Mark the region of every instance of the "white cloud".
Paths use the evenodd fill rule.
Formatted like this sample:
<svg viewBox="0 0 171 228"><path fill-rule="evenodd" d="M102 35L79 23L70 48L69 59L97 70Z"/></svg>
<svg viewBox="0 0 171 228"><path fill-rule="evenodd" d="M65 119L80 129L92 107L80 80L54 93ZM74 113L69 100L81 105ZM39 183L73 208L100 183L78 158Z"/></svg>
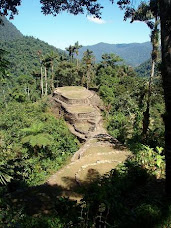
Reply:
<svg viewBox="0 0 171 228"><path fill-rule="evenodd" d="M104 24L107 22L105 20L97 18L93 16L87 16L87 19L92 22L99 24Z"/></svg>

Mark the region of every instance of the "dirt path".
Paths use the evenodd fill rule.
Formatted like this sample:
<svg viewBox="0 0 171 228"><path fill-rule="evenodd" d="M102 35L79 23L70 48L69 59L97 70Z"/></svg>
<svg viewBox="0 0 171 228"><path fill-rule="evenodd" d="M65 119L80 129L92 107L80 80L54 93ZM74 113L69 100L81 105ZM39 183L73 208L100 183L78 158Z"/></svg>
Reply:
<svg viewBox="0 0 171 228"><path fill-rule="evenodd" d="M65 189L61 195L76 199L80 199L82 195L78 193L78 189L85 185L85 183L89 183L99 178L103 175L116 167L120 163L124 161L130 154L117 140L108 135L106 131L103 126L103 120L100 109L102 107L102 103L99 97L95 93L88 90L82 87L62 87L55 90L53 98L64 112L65 118L72 133L76 135L80 140L84 141L84 143L80 149L74 154L69 164L50 177L46 184L53 186L61 186L62 189Z"/></svg>

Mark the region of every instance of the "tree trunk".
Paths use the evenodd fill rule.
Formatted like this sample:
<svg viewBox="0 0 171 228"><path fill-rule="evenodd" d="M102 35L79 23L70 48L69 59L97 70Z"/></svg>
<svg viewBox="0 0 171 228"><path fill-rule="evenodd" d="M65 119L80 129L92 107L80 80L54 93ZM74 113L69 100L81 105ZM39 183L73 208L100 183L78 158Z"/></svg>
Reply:
<svg viewBox="0 0 171 228"><path fill-rule="evenodd" d="M47 89L48 85L47 80L47 70L45 65L45 94L47 97Z"/></svg>
<svg viewBox="0 0 171 228"><path fill-rule="evenodd" d="M166 191L167 195L171 196L171 0L159 0L160 13L161 29L161 37L162 57L162 76L164 92L166 111L164 118L165 126L165 149L166 169Z"/></svg>
<svg viewBox="0 0 171 228"><path fill-rule="evenodd" d="M77 70L78 70L79 64L78 54L77 56L76 62L77 66Z"/></svg>
<svg viewBox="0 0 171 228"><path fill-rule="evenodd" d="M41 80L40 84L41 88L41 96L43 97L44 92L43 85L43 69L41 65Z"/></svg>
<svg viewBox="0 0 171 228"><path fill-rule="evenodd" d="M87 89L89 89L89 84L90 76L90 72L88 68L87 73Z"/></svg>
<svg viewBox="0 0 171 228"><path fill-rule="evenodd" d="M143 133L143 139L145 139L146 141L147 136L147 132L149 127L150 121L150 104L152 89L152 80L154 76L155 62L153 59L152 64L151 73L149 81L148 89L147 102L147 106L145 112L143 114L143 130L142 135Z"/></svg>
<svg viewBox="0 0 171 228"><path fill-rule="evenodd" d="M51 66L52 80L51 86L52 90L52 94L53 94L54 88L54 71L53 62Z"/></svg>

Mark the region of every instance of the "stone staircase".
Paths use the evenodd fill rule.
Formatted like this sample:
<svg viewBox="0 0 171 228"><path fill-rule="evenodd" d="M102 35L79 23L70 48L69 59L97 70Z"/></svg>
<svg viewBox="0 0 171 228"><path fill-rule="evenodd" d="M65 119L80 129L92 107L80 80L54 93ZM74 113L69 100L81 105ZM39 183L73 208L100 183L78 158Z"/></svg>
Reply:
<svg viewBox="0 0 171 228"><path fill-rule="evenodd" d="M46 184L53 186L57 185L62 187L66 191L63 191L63 196L73 198L73 194L75 199L80 199L82 196L76 194L74 190L87 183L89 183L99 178L103 175L116 167L120 163L124 162L131 153L115 139L109 135L107 133L103 126L103 120L100 109L104 107L99 97L93 92L86 89L82 87L72 87L62 87L58 88L54 91L53 98L60 108L63 110L65 119L71 132L77 136L80 140L84 142L80 149L74 154L69 164L50 177Z"/></svg>
<svg viewBox="0 0 171 228"><path fill-rule="evenodd" d="M63 110L65 114L64 116L72 133L76 135L79 139L86 140L86 139L91 137L93 133L97 131L99 125L102 120L102 118L101 113L99 108L102 107L102 102L99 98L94 92L90 91L83 87L77 87L71 86L73 87L60 87L55 90L53 96L54 100L58 103L59 107Z"/></svg>

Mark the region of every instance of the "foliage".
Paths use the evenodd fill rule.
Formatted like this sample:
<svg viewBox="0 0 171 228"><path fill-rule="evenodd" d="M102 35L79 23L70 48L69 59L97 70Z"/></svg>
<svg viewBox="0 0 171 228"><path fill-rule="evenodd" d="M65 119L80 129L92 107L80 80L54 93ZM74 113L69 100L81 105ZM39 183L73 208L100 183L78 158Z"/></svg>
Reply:
<svg viewBox="0 0 171 228"><path fill-rule="evenodd" d="M164 187L162 179L163 175L163 166L164 162L161 148L152 149L139 144L135 148L139 148L136 154L128 159L125 164L121 164L114 170L112 170L98 180L92 183L86 183L81 187L79 191L84 194L84 198L78 203L72 200L54 195L49 195L52 209L50 214L46 215L40 212L39 211L39 216L32 216L28 214L29 202L27 201L33 198L37 200L40 193L40 189L34 189L33 193L30 188L29 196L24 196L21 201L23 207L16 205L14 208L14 204L6 210L6 215L3 211L3 218L6 223L10 221L12 226L19 225L22 227L48 227L46 228L57 227L98 227L104 225L111 227L148 227L146 228L157 227L170 226L170 200L166 198L162 192ZM47 194L50 189L47 185L43 194L41 189L41 198L44 194L44 200L47 199ZM51 191L55 191L55 187L52 187ZM49 201L45 201L46 205L49 204Z"/></svg>
<svg viewBox="0 0 171 228"><path fill-rule="evenodd" d="M80 67L78 69L77 66L73 63L69 62L65 60L60 62L56 70L54 79L56 88L57 87L60 86L66 86L81 85L83 74L84 76L84 69Z"/></svg>
<svg viewBox="0 0 171 228"><path fill-rule="evenodd" d="M138 77L150 77L151 69L151 62L152 61L148 60L147 61L141 64L137 67L135 69L136 72Z"/></svg>
<svg viewBox="0 0 171 228"><path fill-rule="evenodd" d="M51 46L44 42L39 40L32 37L21 37L23 38L13 40L9 42L10 41L2 41L0 45L0 49L1 48L9 53L7 56L7 60L12 64L11 70L10 68L10 73L16 76L18 76L23 75L23 71L25 75L30 76L35 72L40 72L40 63L39 59L38 52L41 51L41 54L44 55L53 51L56 54L60 54L62 56L63 52L59 50L52 46Z"/></svg>
<svg viewBox="0 0 171 228"><path fill-rule="evenodd" d="M62 119L55 119L52 114L48 113L46 110L46 103L38 103L32 104L18 103L11 102L0 114L0 128L1 142L0 146L1 150L1 161L4 167L10 166L16 172L11 174L14 179L24 181L31 184L40 181L45 178L49 171L49 163L52 169L54 168L52 164L59 168L66 156L72 153L77 150L77 142L74 138L70 133ZM35 180L37 175L37 180Z"/></svg>
<svg viewBox="0 0 171 228"><path fill-rule="evenodd" d="M156 147L156 150L153 149L147 146L143 146L141 152L140 150L136 158L137 162L142 165L142 167L146 169L151 174L155 175L157 179L158 178L163 178L165 174L165 162L163 152L163 148L159 147Z"/></svg>
<svg viewBox="0 0 171 228"><path fill-rule="evenodd" d="M110 134L118 139L124 143L128 142L130 139L142 141L142 127L143 113L146 108L147 92L147 88L148 84L146 79L144 78L137 77L133 69L124 65L116 65L104 66L103 62L97 66L97 72L95 80L99 88L99 94L105 103L106 107L105 113L105 117L107 122L107 128ZM160 75L154 79L152 90L153 92L151 98L151 108L150 112L151 118L151 122L148 133L148 138L146 142L148 145L155 146L159 145L164 146L164 128L162 118L162 113L164 113L164 106L163 91L161 87L161 82Z"/></svg>
<svg viewBox="0 0 171 228"><path fill-rule="evenodd" d="M85 70L85 77L82 79L84 80L83 83L85 83L87 88L88 89L91 84L92 81L95 74L94 70L95 56L94 57L93 52L88 49L84 52L82 62L84 66Z"/></svg>
<svg viewBox="0 0 171 228"><path fill-rule="evenodd" d="M0 168L0 183L1 185L5 185L9 182L10 182L12 178L9 174L9 170L8 172L7 167L4 167L1 163Z"/></svg>

